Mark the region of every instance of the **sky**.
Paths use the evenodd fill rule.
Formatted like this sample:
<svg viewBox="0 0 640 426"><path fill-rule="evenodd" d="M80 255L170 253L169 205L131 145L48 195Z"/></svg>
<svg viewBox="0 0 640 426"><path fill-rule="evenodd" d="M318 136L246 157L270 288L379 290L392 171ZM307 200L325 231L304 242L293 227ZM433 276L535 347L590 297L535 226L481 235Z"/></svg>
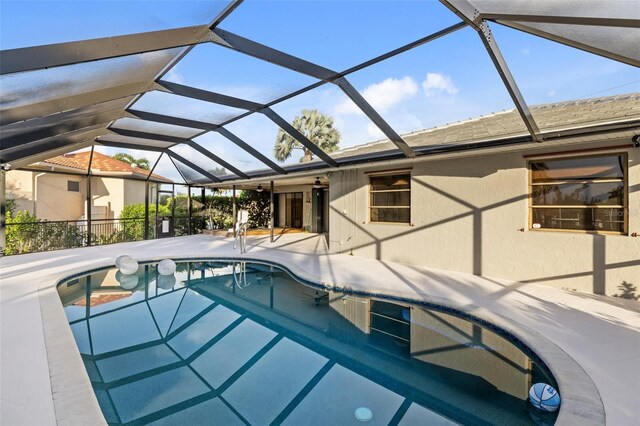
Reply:
<svg viewBox="0 0 640 426"><path fill-rule="evenodd" d="M436 0L396 1L273 1L247 0L221 24L221 28L338 71L345 69L458 22L458 18ZM513 108L513 104L479 38L473 30L466 28L450 35L352 74L346 77L398 133L403 134ZM166 29L207 23L226 5L227 1L12 1L0 0L0 49L6 49ZM552 42L493 23L492 31L527 103L531 105L640 91L640 74L636 68ZM314 79L212 44L202 44L192 50L164 79L259 102L271 101L291 91L313 83ZM304 109L316 109L331 116L341 134L341 149L381 139L383 135L335 85L327 84L275 106L275 111L290 121ZM233 116L240 111L157 92L142 96L134 108L212 122ZM272 159L277 127L264 116L254 115L228 126L230 130ZM262 164L217 134L207 134L194 140L244 171L265 168ZM112 59L102 74L87 66L84 73L99 83L114 77L120 65ZM177 177L171 161L164 158L158 166L157 173ZM211 165L185 147L178 152L210 170ZM59 69L69 77L81 75L79 66ZM134 153L155 160L156 154ZM297 154L284 164L290 164L299 161ZM7 79L2 90L15 83ZM107 154L111 149L100 148Z"/></svg>

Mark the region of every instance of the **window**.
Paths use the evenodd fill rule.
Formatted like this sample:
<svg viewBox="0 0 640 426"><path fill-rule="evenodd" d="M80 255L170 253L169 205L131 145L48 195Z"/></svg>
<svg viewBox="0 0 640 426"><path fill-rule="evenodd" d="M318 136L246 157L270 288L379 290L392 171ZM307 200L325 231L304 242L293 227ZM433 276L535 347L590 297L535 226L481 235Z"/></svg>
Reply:
<svg viewBox="0 0 640 426"><path fill-rule="evenodd" d="M627 159L626 154L619 154L530 161L531 191L530 216L532 229L578 230L583 231L626 233L627 184L626 179L626 169Z"/></svg>
<svg viewBox="0 0 640 426"><path fill-rule="evenodd" d="M76 181L67 181L67 188L69 192L80 192L80 182Z"/></svg>
<svg viewBox="0 0 640 426"><path fill-rule="evenodd" d="M370 215L369 213L370 222L405 223L410 223L410 216L411 194L410 190L411 176L409 173L390 173L390 174L370 176L370 184L369 188L370 198L369 205Z"/></svg>

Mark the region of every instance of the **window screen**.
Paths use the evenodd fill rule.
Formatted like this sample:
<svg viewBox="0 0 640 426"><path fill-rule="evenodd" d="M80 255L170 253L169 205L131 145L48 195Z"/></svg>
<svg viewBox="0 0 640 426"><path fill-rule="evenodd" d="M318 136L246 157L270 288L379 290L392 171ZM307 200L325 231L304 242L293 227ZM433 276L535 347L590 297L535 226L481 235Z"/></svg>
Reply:
<svg viewBox="0 0 640 426"><path fill-rule="evenodd" d="M80 192L80 182L78 181L67 181L67 190L70 192Z"/></svg>
<svg viewBox="0 0 640 426"><path fill-rule="evenodd" d="M411 175L408 173L377 175L370 176L369 197L370 222L406 223L410 223L410 216L411 194L410 190L411 180Z"/></svg>
<svg viewBox="0 0 640 426"><path fill-rule="evenodd" d="M626 202L627 196L626 167L626 154L607 155L534 161L530 163L531 181L531 205L530 209L531 229L547 229L593 231L606 231L620 233L626 233Z"/></svg>

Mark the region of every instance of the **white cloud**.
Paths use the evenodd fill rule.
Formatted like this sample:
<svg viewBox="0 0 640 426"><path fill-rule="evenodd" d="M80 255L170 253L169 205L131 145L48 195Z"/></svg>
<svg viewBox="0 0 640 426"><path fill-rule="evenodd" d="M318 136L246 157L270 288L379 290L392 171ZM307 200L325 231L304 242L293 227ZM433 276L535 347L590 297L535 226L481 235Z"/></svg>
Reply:
<svg viewBox="0 0 640 426"><path fill-rule="evenodd" d="M362 91L363 97L371 104L373 108L381 112L387 111L396 105L417 93L418 87L416 83L411 77L408 76L401 79L388 78L379 83L372 84ZM351 114L360 112L359 108L349 99L346 99L335 107L335 114Z"/></svg>
<svg viewBox="0 0 640 426"><path fill-rule="evenodd" d="M521 54L526 56L530 55L530 49L528 48L522 48L520 51Z"/></svg>
<svg viewBox="0 0 640 426"><path fill-rule="evenodd" d="M552 91L547 92L547 96L550 97L555 97L556 93L556 91L554 90L550 90Z"/></svg>
<svg viewBox="0 0 640 426"><path fill-rule="evenodd" d="M437 73L427 73L425 80L421 83L426 97L432 96L439 92L441 93L443 92L452 95L458 93L459 89L455 86L451 78L443 74Z"/></svg>
<svg viewBox="0 0 640 426"><path fill-rule="evenodd" d="M184 77L179 73L175 71L175 67L169 70L169 71L166 75L166 80L179 84L184 84L185 82Z"/></svg>
<svg viewBox="0 0 640 426"><path fill-rule="evenodd" d="M367 134L372 137L376 140L385 138L385 136L383 132L374 124L370 122L367 126Z"/></svg>

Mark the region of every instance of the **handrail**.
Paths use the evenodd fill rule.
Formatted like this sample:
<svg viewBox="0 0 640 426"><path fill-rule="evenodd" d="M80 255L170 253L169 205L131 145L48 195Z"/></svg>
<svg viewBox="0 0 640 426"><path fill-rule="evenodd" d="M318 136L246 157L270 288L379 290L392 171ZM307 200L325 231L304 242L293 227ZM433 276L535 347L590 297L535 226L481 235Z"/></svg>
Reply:
<svg viewBox="0 0 640 426"><path fill-rule="evenodd" d="M236 245L236 243L239 238L240 241L240 253L242 254L246 253L246 241L247 231L249 224L247 223L243 223L238 225L238 230L235 235L234 240L233 248L235 251Z"/></svg>
<svg viewBox="0 0 640 426"><path fill-rule="evenodd" d="M62 221L52 221L44 219L43 220L31 222L16 222L6 223L7 226L16 225L23 225L42 224L47 223L45 224L74 223L83 222L87 222L87 219L82 219ZM144 216L139 218L128 218L106 219L92 219L92 223L99 222L106 222L129 221L144 220Z"/></svg>

